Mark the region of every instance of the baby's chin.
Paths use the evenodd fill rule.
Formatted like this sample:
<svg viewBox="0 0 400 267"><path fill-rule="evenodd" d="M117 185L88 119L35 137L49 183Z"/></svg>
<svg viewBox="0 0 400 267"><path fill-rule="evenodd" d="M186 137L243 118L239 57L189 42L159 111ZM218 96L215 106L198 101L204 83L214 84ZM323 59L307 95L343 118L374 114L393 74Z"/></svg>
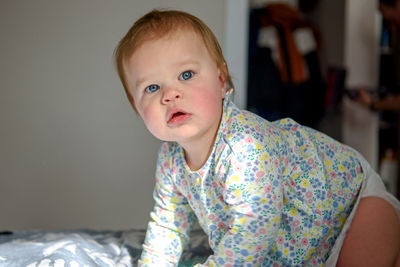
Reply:
<svg viewBox="0 0 400 267"><path fill-rule="evenodd" d="M173 136L166 134L160 133L157 131L152 131L151 129L147 128L147 129L151 134L152 135L157 139L161 141L171 142L176 141L178 141Z"/></svg>
<svg viewBox="0 0 400 267"><path fill-rule="evenodd" d="M176 142L182 145L182 144L186 143L191 140L195 139L198 134L197 130L190 126L186 125L181 125L181 126L173 128L162 129L158 128L151 128L147 127L147 130L157 139L161 141L172 142Z"/></svg>

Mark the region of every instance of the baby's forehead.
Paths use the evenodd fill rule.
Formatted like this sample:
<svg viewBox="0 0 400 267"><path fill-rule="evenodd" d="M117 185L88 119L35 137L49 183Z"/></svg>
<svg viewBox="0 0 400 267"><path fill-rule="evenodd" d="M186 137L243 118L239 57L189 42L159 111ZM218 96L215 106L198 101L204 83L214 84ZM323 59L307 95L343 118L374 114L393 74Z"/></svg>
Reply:
<svg viewBox="0 0 400 267"><path fill-rule="evenodd" d="M148 32L136 41L131 52L127 57L130 57L141 47L150 43L153 43L158 41L175 42L183 35L193 35L193 41L198 45L204 46L209 53L209 49L200 33L192 27L185 27L183 28L179 28L170 30L167 32L162 32L156 31L152 32Z"/></svg>
<svg viewBox="0 0 400 267"><path fill-rule="evenodd" d="M197 30L192 27L186 26L188 27L179 27L175 29L172 29L167 32L154 32L153 34L149 35L149 39L147 40L162 40L160 39L174 41L180 37L186 35L191 35L195 38L194 39L196 42L201 41L202 44L204 44L203 38L198 30Z"/></svg>

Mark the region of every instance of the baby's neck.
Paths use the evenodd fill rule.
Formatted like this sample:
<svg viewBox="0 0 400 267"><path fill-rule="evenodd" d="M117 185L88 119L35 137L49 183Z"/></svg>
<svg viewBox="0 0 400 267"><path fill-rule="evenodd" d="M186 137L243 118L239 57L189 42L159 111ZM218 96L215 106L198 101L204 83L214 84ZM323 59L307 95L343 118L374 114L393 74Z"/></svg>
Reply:
<svg viewBox="0 0 400 267"><path fill-rule="evenodd" d="M185 159L188 166L192 171L196 171L200 169L207 161L212 151L215 141L218 129L211 134L203 136L200 140L193 141L187 144L180 144L184 149Z"/></svg>
<svg viewBox="0 0 400 267"><path fill-rule="evenodd" d="M209 156L211 153L213 145L212 141L211 144L206 150L204 146L196 148L192 147L190 147L189 151L188 149L184 149L185 153L185 157L186 163L188 166L192 171L196 171L200 169L207 161Z"/></svg>

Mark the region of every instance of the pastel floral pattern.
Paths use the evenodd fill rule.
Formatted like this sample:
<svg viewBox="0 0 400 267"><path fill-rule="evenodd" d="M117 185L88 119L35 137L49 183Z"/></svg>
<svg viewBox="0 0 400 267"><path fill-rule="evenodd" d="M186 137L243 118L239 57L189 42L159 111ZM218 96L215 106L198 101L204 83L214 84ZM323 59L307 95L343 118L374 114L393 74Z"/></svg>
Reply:
<svg viewBox="0 0 400 267"><path fill-rule="evenodd" d="M178 143L164 142L160 148L156 174L156 184L154 194L156 204L152 213L141 259L142 266L176 266L183 249L187 243L190 230L196 218L209 238L209 243L214 253L203 265L210 266L323 266L357 198L364 176L357 152L350 148L317 131L300 125L291 119L269 122L249 112L238 109L230 99L231 89L224 101L224 112L211 155L205 165L198 171L192 172L186 164L182 147Z"/></svg>

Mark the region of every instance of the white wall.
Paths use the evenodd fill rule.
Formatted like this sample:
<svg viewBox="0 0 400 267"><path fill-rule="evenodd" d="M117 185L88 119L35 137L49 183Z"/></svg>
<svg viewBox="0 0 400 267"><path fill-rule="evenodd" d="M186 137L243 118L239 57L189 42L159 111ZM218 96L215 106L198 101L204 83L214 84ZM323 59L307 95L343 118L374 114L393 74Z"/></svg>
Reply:
<svg viewBox="0 0 400 267"><path fill-rule="evenodd" d="M147 131L131 109L119 81L112 62L112 53L118 41L138 17L155 7L165 7L186 10L203 19L211 28L224 46L225 1L203 0L136 1L80 0L59 1L49 0L2 0L0 11L0 214L0 229L55 229L76 228L123 229L146 226L149 212L153 204L152 195L156 154L159 144Z"/></svg>
<svg viewBox="0 0 400 267"><path fill-rule="evenodd" d="M247 66L248 44L248 39L249 5L248 0L226 0L226 9L225 24L224 37L225 43L224 48L224 55L227 62L233 83L235 87L234 100L235 104L240 108L245 109L247 101Z"/></svg>
<svg viewBox="0 0 400 267"><path fill-rule="evenodd" d="M348 72L346 84L348 88L356 88L360 86L365 86L368 88L376 88L378 81L379 53L378 55L379 43L378 12L378 5L377 0L347 0L345 10L345 33L344 50L345 66ZM350 100L346 99L344 102L343 127L343 141L361 152L375 169L377 169L378 163L378 118L376 114L369 111Z"/></svg>

